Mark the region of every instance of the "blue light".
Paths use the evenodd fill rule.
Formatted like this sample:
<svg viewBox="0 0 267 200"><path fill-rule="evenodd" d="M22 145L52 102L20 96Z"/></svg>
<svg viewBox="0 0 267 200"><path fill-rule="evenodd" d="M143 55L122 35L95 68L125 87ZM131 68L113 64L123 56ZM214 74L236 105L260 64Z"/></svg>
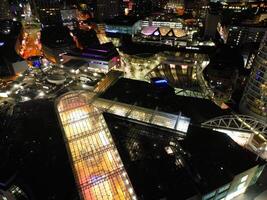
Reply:
<svg viewBox="0 0 267 200"><path fill-rule="evenodd" d="M158 84L165 84L163 83L167 84L169 82L167 80L163 79L159 80L157 80L153 83Z"/></svg>
<svg viewBox="0 0 267 200"><path fill-rule="evenodd" d="M4 42L0 42L0 47L5 45L5 43Z"/></svg>
<svg viewBox="0 0 267 200"><path fill-rule="evenodd" d="M167 80L163 78L151 78L152 85L153 83L154 85L154 86L162 88L168 87L168 80Z"/></svg>
<svg viewBox="0 0 267 200"><path fill-rule="evenodd" d="M40 68L41 66L42 65L40 60L36 60L32 62L32 65L37 68Z"/></svg>
<svg viewBox="0 0 267 200"><path fill-rule="evenodd" d="M111 33L118 33L120 31L116 30L113 30L107 29L106 32Z"/></svg>

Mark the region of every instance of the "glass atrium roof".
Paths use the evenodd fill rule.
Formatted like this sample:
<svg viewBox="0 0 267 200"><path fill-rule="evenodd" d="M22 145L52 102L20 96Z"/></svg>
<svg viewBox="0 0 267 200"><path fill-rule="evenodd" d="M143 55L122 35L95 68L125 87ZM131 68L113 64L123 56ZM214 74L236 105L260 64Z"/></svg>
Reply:
<svg viewBox="0 0 267 200"><path fill-rule="evenodd" d="M125 117L171 129L178 131L182 136L186 133L190 122L190 119L180 115L175 115L158 111L99 98L93 93L74 92L66 94L59 99L57 103L57 109L58 113L64 133L64 138L72 165L75 178L82 199L87 200L136 199L135 193L114 143L102 113L105 112L112 113L119 116Z"/></svg>
<svg viewBox="0 0 267 200"><path fill-rule="evenodd" d="M97 98L92 102L95 106L104 111L110 113L120 116L129 118L148 123L167 128L175 130L180 132L180 134L186 133L190 122L190 119L184 116L167 113L141 107L113 101L105 99L99 98Z"/></svg>
<svg viewBox="0 0 267 200"><path fill-rule="evenodd" d="M62 126L64 130L64 137L72 165L74 174L81 198L85 200L112 200L116 199L120 200L129 199L136 199L135 194L116 148L101 112L97 108L91 104L88 104L88 96L78 93L76 94L68 94L60 99L57 106Z"/></svg>

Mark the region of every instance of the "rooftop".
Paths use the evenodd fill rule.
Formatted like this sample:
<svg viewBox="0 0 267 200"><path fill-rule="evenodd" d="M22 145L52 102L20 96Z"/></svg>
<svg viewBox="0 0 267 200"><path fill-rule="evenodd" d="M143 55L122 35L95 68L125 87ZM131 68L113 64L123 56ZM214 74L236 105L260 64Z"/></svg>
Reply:
<svg viewBox="0 0 267 200"><path fill-rule="evenodd" d="M6 115L0 116L1 120L0 127L0 150L1 154L0 171L6 173L0 173L0 189L4 186L9 187L9 184L14 184L18 186L28 194L39 200L56 199L62 199L71 200L78 196L75 186L74 178L71 169L62 137L60 135L60 130L54 109L54 105L52 101L44 100L35 100L17 104L14 108L14 113L11 117ZM11 180L11 182L7 182L7 180Z"/></svg>
<svg viewBox="0 0 267 200"><path fill-rule="evenodd" d="M136 22L140 20L138 17L132 16L118 16L112 19L107 21L106 24L109 25L114 25L129 26L133 26Z"/></svg>
<svg viewBox="0 0 267 200"><path fill-rule="evenodd" d="M82 50L78 50L76 49L66 54L67 55L73 56L86 58L99 60L108 61L114 57L115 57L119 55L114 45L110 42L109 43L105 43L94 47L89 47L87 48Z"/></svg>
<svg viewBox="0 0 267 200"><path fill-rule="evenodd" d="M64 62L64 66L68 68L77 70L78 69L83 66L87 66L89 64L85 61L81 60L72 59L70 60L65 63Z"/></svg>
<svg viewBox="0 0 267 200"><path fill-rule="evenodd" d="M166 130L161 130L154 126L132 120L126 120L125 118L105 113L104 116L110 131L130 179L137 195L143 199L159 199L164 198L171 199L178 196L183 199L199 194L205 194L227 184L233 180L234 176L243 172L259 164L266 163L260 159L256 162L256 155L241 147L237 144L225 134L194 126L190 126L187 137L183 140L176 135Z"/></svg>
<svg viewBox="0 0 267 200"><path fill-rule="evenodd" d="M172 154L168 154L167 150L172 148L176 150L177 147L170 146L170 143L177 143L179 137L175 137L172 133L158 129L157 127L146 124L142 124L131 121L131 122L122 118L109 114L105 113L104 116L115 143L123 162L130 179L134 187L137 196L141 199L175 199L178 195L180 199L185 199L197 195L198 191L195 184L186 169L186 168L179 166L178 161L180 155L177 151Z"/></svg>
<svg viewBox="0 0 267 200"><path fill-rule="evenodd" d="M169 129L162 129L158 126L135 118L128 119L120 112L125 112L123 108L116 107L112 110L114 105L106 105L95 93L76 92L66 94L59 99L57 103L58 114L64 129L63 135L66 145L70 152L70 159L77 174L76 182L83 199L105 199L107 195L113 199L127 198L132 199L160 199L164 198L172 199L178 196L184 199L201 194L206 194L232 181L235 176L255 166L266 164L259 157L257 161L257 156L239 146L227 135L207 129L191 125L185 137Z"/></svg>
<svg viewBox="0 0 267 200"><path fill-rule="evenodd" d="M157 88L151 84L146 82L133 80L129 79L121 78L105 92L100 96L103 98L134 105L151 109L156 109L165 112L175 114L179 114L180 112L185 116L190 118L192 123L199 124L208 120L212 118L227 114L229 110L223 110L211 101L207 99L194 98L190 97L180 96L175 95L173 90L169 89L161 89Z"/></svg>
<svg viewBox="0 0 267 200"><path fill-rule="evenodd" d="M232 180L234 176L249 169L258 164L264 164L265 162L260 159L256 162L257 155L240 146L236 143L228 136L226 134L214 131L196 126L190 126L186 138L182 141L179 142L184 151L187 152L185 159L190 165L191 169L194 173L195 177L198 177L197 184L202 193L206 193L228 183Z"/></svg>

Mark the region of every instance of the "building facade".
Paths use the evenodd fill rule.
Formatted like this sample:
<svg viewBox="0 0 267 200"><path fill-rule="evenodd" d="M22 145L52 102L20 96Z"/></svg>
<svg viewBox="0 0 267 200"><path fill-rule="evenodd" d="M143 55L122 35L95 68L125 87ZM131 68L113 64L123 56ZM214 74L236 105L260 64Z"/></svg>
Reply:
<svg viewBox="0 0 267 200"><path fill-rule="evenodd" d="M267 29L266 27L257 27L239 26L231 26L227 28L229 29L229 31L227 39L227 44L229 44L231 46L240 46L245 44L246 43L260 43L263 38L264 34Z"/></svg>
<svg viewBox="0 0 267 200"><path fill-rule="evenodd" d="M267 38L267 34L266 33L261 45L260 49L254 60L252 65L252 69L247 85L243 94L243 96L240 103L240 110L243 112L253 116L264 121L266 121L267 115Z"/></svg>
<svg viewBox="0 0 267 200"><path fill-rule="evenodd" d="M0 13L0 19L9 19L11 18L11 14L9 2L8 0L1 0Z"/></svg>
<svg viewBox="0 0 267 200"><path fill-rule="evenodd" d="M100 21L102 21L108 19L114 18L114 17L119 15L120 7L120 1L118 0L99 0L97 1L96 10L96 15L95 17Z"/></svg>
<svg viewBox="0 0 267 200"><path fill-rule="evenodd" d="M87 48L82 51L77 52L75 51L70 51L67 53L62 55L62 59L64 63L69 61L70 60L82 60L88 63L88 69L92 71L100 72L104 73L108 73L111 69L116 68L120 68L120 58L119 54L116 49L113 45L112 43L107 43L96 47L88 48Z"/></svg>

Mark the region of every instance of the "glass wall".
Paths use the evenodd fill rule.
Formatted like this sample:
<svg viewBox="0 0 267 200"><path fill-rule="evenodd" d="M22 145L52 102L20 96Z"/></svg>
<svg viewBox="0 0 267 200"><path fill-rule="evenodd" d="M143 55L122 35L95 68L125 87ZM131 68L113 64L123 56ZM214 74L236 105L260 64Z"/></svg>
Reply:
<svg viewBox="0 0 267 200"><path fill-rule="evenodd" d="M84 98L84 94L77 93L76 95L70 94L61 98L57 106L59 115L64 131L64 137L72 165L74 174L81 198L85 200L112 200L116 199L120 200L129 199L136 199L134 191L114 143L101 112L91 104L88 104L88 98Z"/></svg>

